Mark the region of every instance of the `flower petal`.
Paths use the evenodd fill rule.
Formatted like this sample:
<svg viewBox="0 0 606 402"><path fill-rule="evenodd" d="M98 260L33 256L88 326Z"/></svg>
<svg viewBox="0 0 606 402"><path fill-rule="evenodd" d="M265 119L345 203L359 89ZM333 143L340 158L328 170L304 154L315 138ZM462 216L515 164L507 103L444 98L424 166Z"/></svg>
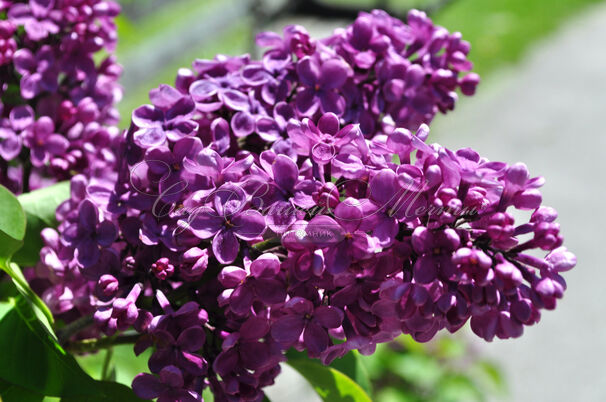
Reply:
<svg viewBox="0 0 606 402"><path fill-rule="evenodd" d="M241 239L250 241L260 236L265 230L266 226L265 219L261 213L255 210L246 210L236 215L235 215L231 221L235 235Z"/></svg>
<svg viewBox="0 0 606 402"><path fill-rule="evenodd" d="M239 252L240 245L237 239L232 230L222 230L216 234L212 242L212 246L213 252L218 261L222 264L229 264L233 262L236 258Z"/></svg>

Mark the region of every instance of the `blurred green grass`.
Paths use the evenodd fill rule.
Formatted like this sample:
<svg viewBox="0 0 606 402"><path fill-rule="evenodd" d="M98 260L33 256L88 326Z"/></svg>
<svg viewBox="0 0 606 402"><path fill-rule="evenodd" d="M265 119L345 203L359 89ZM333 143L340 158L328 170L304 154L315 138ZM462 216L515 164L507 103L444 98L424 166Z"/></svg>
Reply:
<svg viewBox="0 0 606 402"><path fill-rule="evenodd" d="M475 64L474 70L481 75L486 75L498 68L514 63L520 60L529 49L539 40L548 36L577 13L583 11L587 6L603 2L602 0L463 0L454 1L441 12L436 15L434 20L452 31L459 31L463 33L463 37L473 45L470 58Z"/></svg>

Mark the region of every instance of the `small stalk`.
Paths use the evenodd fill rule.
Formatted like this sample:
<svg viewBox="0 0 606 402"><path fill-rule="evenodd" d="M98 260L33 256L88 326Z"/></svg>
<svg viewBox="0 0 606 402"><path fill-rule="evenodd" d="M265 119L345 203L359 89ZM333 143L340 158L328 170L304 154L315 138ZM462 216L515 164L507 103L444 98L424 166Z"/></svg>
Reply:
<svg viewBox="0 0 606 402"><path fill-rule="evenodd" d="M64 344L68 342L71 337L76 334L92 325L94 321L92 314L91 316L85 316L78 319L60 329L56 330L57 337L60 344Z"/></svg>
<svg viewBox="0 0 606 402"><path fill-rule="evenodd" d="M271 238L255 244L251 246L254 250L261 252L265 251L281 244L281 240L278 238Z"/></svg>
<svg viewBox="0 0 606 402"><path fill-rule="evenodd" d="M122 335L97 339L87 339L79 341L69 342L65 347L66 350L74 353L91 353L103 349L107 349L116 345L133 344L140 338L140 334L130 334L126 335Z"/></svg>
<svg viewBox="0 0 606 402"><path fill-rule="evenodd" d="M111 372L110 368L112 359L113 357L113 347L111 347L107 349L102 368L101 376L101 380L103 381L110 380Z"/></svg>

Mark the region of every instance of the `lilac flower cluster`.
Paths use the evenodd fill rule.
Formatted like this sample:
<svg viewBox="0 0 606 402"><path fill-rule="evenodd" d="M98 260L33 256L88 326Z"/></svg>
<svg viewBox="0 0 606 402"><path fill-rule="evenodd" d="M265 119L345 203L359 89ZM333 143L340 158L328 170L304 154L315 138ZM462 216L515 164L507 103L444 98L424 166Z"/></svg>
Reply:
<svg viewBox="0 0 606 402"><path fill-rule="evenodd" d="M98 329L109 335L132 328L141 334L134 353L153 348L148 372L135 377L132 387L140 397L160 400L197 401L208 386L218 401L262 401L263 387L273 383L290 347L303 351L327 364L353 349L372 354L376 345L404 333L426 342L440 330L456 331L469 321L474 332L486 340L521 336L524 327L538 322L541 309L553 309L566 287L560 273L573 268L577 259L563 247L555 210L541 205L542 178L531 178L525 165L490 162L469 148L454 152L427 141L428 123L438 110L452 109L456 87L471 95L478 81L477 75L457 76L471 66L465 57L470 47L457 35L435 26L423 13L412 11L407 25L379 11L361 15L353 25L324 40L313 41L301 26L286 27L283 37L261 33L258 43L269 48L259 63L244 56L195 61L194 70L180 69L174 86L163 85L150 92L151 103L134 110L131 125L120 143L117 179L73 177L71 198L58 208L59 230L47 230L39 269L79 278L91 289L87 299L52 291L47 299L85 313L93 309ZM516 222L512 211L528 211L529 219Z"/></svg>
<svg viewBox="0 0 606 402"><path fill-rule="evenodd" d="M48 181L65 180L80 172L93 176L112 166L116 156L111 152L110 143L119 133L112 125L118 122L118 114L113 104L121 98L121 89L117 82L121 69L111 54L97 64L92 56L101 51L113 52L117 37L114 18L120 11L118 4L108 0L29 0L25 1L0 1L0 183L16 193L43 186Z"/></svg>

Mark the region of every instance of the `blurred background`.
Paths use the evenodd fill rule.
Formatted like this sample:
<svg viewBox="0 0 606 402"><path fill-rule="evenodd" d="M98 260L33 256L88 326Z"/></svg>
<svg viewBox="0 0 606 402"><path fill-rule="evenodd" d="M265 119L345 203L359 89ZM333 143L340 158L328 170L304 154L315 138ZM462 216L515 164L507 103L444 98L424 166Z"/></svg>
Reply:
<svg viewBox="0 0 606 402"><path fill-rule="evenodd" d="M189 67L195 58L211 58L218 53L233 55L251 52L255 34L263 29L280 31L285 24L302 24L317 38L351 22L359 10L382 8L403 19L410 8L425 9L436 22L451 31L460 31L472 45L470 57L483 80L475 96L458 101L456 113L438 117L432 126L431 140L451 148L472 147L489 159L510 162L524 161L533 174L547 176L543 202L558 209L567 247L578 255L579 266L565 275L569 289L555 312L544 312L541 324L527 329L523 338L486 344L476 339L468 328L455 336L445 335L429 344L420 345L405 337L382 347L371 357L363 358L364 370L368 370L374 400L381 402L416 401L606 401L606 314L605 301L606 268L598 259L606 237L603 229L606 219L599 211L606 194L603 161L606 145L606 132L601 121L606 109L606 2L596 0L179 0L121 0L123 14L119 19L118 61L124 66L123 84L125 96L120 105L124 126L128 125L132 109L147 101L148 91L161 83L172 83L179 67ZM316 401L313 391L285 366L285 373L267 393L272 401ZM129 384L135 374L145 370L146 357L132 359L128 346L114 349L117 380ZM113 368L101 367L101 354L81 359L82 364L94 377Z"/></svg>

